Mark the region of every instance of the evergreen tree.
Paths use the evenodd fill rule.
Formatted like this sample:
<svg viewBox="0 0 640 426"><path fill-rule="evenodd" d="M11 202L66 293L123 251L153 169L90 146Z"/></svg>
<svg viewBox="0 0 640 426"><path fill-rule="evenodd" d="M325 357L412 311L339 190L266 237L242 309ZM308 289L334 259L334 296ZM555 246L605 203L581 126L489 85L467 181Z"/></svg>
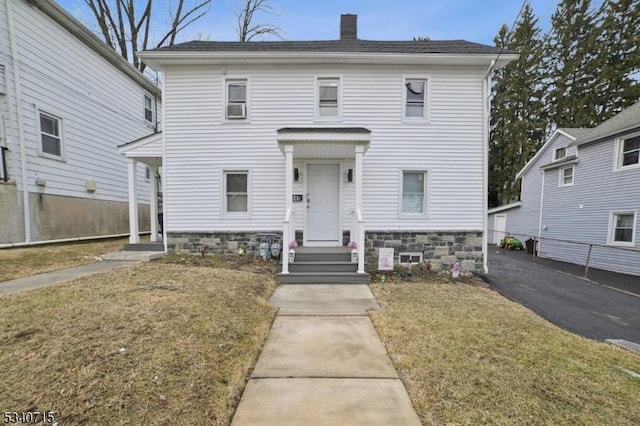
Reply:
<svg viewBox="0 0 640 426"><path fill-rule="evenodd" d="M512 33L504 25L500 30L495 40L497 46L519 53L519 58L496 72L494 79L490 144L490 190L493 200L502 204L510 201L518 196L520 187L514 180L517 173L544 143L546 120L544 112L543 101L544 88L540 69L543 50L541 35L532 8L527 3Z"/></svg>
<svg viewBox="0 0 640 426"><path fill-rule="evenodd" d="M591 0L562 0L552 18L552 28L545 44L545 59L544 63L548 87L546 104L551 123L557 127L591 127L599 123L596 109L597 95L593 89L596 87L599 79L597 67L598 63L597 56L598 49L596 41L598 29L595 25L595 14L590 10Z"/></svg>

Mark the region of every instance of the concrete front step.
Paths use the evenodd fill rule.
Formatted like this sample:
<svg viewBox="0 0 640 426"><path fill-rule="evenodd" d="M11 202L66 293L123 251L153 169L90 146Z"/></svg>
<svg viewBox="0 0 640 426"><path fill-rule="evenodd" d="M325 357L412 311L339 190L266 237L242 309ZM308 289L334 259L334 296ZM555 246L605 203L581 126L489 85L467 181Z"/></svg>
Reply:
<svg viewBox="0 0 640 426"><path fill-rule="evenodd" d="M298 252L296 249L295 263L304 262L350 262L351 258L350 253L340 252Z"/></svg>
<svg viewBox="0 0 640 426"><path fill-rule="evenodd" d="M288 274L278 274L280 284L367 284L369 281L369 276L367 273L359 274L356 272L291 272Z"/></svg>
<svg viewBox="0 0 640 426"><path fill-rule="evenodd" d="M296 261L296 262L289 264L289 271L292 272L347 272L355 273L357 270L357 265L356 263L341 261L316 261L302 262Z"/></svg>

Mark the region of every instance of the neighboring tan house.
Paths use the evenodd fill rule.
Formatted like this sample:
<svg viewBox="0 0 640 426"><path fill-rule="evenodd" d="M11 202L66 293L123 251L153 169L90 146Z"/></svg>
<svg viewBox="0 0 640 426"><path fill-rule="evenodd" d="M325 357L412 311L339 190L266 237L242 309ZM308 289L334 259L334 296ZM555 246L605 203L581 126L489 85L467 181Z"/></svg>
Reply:
<svg viewBox="0 0 640 426"><path fill-rule="evenodd" d="M637 103L592 129L566 129L566 133L574 136L557 137L557 131L554 143L546 144L517 176L523 176L522 188L523 198L521 207L494 212L489 221L494 223L494 229L518 236L536 236L541 238L538 254L543 257L584 265L589 257L590 267L636 275L640 275L640 142L640 103ZM506 226L497 228L495 223L501 223L500 214L506 215ZM568 243L564 241L580 242L585 244ZM527 199L527 194L533 194L531 200Z"/></svg>
<svg viewBox="0 0 640 426"><path fill-rule="evenodd" d="M489 46L463 41L367 41L358 39L356 15L342 15L339 40L264 42L249 43L193 41L139 54L152 69L163 72L163 133L120 148L127 157L147 163L157 161L163 164L165 244L175 243L178 250L194 250L203 245L210 251L231 252L267 233L284 242L285 253L291 240L311 249L318 259L353 240L358 246L358 261L353 273L365 278L364 262L375 267L379 248L392 248L397 263L430 261L434 268L450 268L458 261L465 270L482 271L486 269L486 208L488 125L488 80L491 70L514 59L516 55ZM343 278L329 275L334 264L325 270L307 271L308 281ZM285 255L281 280L300 282L301 272L292 271Z"/></svg>
<svg viewBox="0 0 640 426"><path fill-rule="evenodd" d="M0 248L48 241L129 234L128 183L127 163L118 152L117 146L157 131L156 117L161 94L158 88L53 1L0 0L0 218ZM140 189L141 220L149 224L149 181L153 179L141 165L136 171Z"/></svg>

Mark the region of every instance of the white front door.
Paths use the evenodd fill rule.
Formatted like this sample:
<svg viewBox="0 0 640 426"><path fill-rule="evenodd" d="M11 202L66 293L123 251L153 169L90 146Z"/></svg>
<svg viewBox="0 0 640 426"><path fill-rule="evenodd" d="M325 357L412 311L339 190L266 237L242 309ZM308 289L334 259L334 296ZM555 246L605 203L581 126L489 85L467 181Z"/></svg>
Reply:
<svg viewBox="0 0 640 426"><path fill-rule="evenodd" d="M304 235L306 244L310 246L334 246L341 245L340 218L340 164L307 164L307 195L306 199L307 205L306 219Z"/></svg>
<svg viewBox="0 0 640 426"><path fill-rule="evenodd" d="M506 214L496 214L494 221L494 239L493 244L499 244L500 240L504 239L506 232Z"/></svg>

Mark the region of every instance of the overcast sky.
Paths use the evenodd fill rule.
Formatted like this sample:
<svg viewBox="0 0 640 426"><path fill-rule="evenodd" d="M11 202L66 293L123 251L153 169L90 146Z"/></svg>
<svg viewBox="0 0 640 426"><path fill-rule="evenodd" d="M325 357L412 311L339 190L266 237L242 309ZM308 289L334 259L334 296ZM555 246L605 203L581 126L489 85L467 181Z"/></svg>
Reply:
<svg viewBox="0 0 640 426"><path fill-rule="evenodd" d="M427 36L434 40L460 39L493 45L493 39L502 24L512 25L522 5L522 0L269 0L274 9L275 15L262 14L257 17L256 22L276 25L281 28L284 38L288 40L313 40L336 39L339 35L339 15L345 13L358 14L358 34L360 39L379 40L409 40L416 36ZM218 41L232 41L237 39L235 11L239 9L240 0L214 0L208 14L181 35L179 42L196 38ZM548 28L551 15L555 10L558 0L530 0L543 31ZM89 22L85 0L57 0L60 4L83 22Z"/></svg>

